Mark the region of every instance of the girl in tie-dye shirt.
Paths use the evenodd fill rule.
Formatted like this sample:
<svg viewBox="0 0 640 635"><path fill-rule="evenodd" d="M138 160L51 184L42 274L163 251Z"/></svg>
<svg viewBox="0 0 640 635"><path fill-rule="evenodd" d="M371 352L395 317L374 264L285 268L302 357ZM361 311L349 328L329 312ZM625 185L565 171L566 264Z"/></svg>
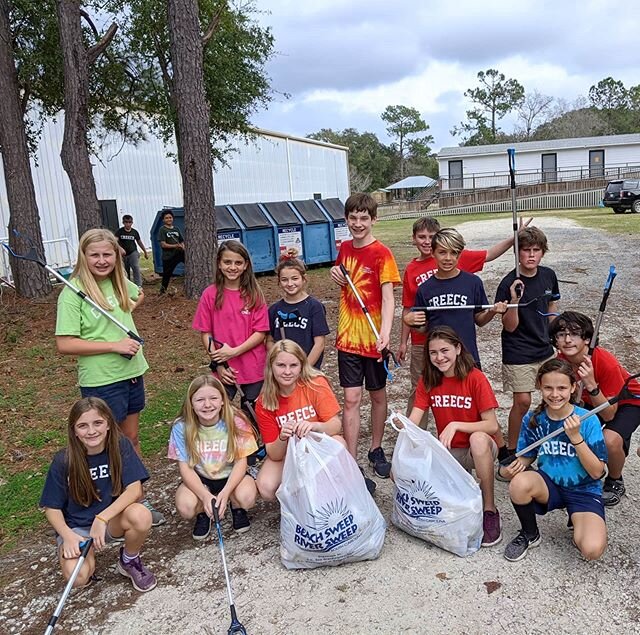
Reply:
<svg viewBox="0 0 640 635"><path fill-rule="evenodd" d="M243 413L233 407L221 382L211 375L201 375L191 382L180 415L173 425L169 443L168 458L178 461L182 482L176 493L176 507L179 514L186 519L196 518L192 534L194 539L203 540L210 534L214 504L221 518L230 501L234 528L240 534L251 527L246 510L255 504L257 492L254 480L246 474L248 456L257 450L256 440L250 424Z"/></svg>

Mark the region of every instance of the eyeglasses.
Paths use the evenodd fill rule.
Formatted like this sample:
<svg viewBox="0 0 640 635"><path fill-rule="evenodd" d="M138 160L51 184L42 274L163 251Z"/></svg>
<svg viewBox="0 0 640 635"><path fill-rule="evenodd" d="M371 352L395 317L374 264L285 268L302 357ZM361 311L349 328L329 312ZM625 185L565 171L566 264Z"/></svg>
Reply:
<svg viewBox="0 0 640 635"><path fill-rule="evenodd" d="M582 339L582 332L574 330L564 330L562 331L558 331L555 335L555 340L562 340L567 338L574 339Z"/></svg>

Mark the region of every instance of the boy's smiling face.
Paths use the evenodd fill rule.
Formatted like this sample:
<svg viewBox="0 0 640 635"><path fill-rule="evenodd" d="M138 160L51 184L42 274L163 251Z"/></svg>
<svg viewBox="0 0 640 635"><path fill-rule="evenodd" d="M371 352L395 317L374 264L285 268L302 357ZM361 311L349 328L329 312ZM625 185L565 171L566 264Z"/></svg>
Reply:
<svg viewBox="0 0 640 635"><path fill-rule="evenodd" d="M372 228L376 220L371 218L368 211L354 210L347 215L346 220L348 228L355 242L358 243L365 241L372 235Z"/></svg>
<svg viewBox="0 0 640 635"><path fill-rule="evenodd" d="M432 249L431 245L433 237L436 232L425 230L420 230L413 235L413 243L418 250L422 259L428 258L432 256Z"/></svg>

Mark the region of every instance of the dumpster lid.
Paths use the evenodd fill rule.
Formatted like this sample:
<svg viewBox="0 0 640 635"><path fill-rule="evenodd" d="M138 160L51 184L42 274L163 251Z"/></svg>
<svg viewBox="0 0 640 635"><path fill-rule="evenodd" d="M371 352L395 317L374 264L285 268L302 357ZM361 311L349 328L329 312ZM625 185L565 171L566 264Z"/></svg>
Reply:
<svg viewBox="0 0 640 635"><path fill-rule="evenodd" d="M225 205L216 205L214 208L216 220L216 231L235 230L241 229L236 220L233 217Z"/></svg>
<svg viewBox="0 0 640 635"><path fill-rule="evenodd" d="M328 199L321 199L320 202L324 208L334 220L345 220L344 211L344 206L341 201L337 198L332 198Z"/></svg>
<svg viewBox="0 0 640 635"><path fill-rule="evenodd" d="M268 203L262 203L274 220L279 225L284 225L301 224L298 218L286 202L270 202Z"/></svg>
<svg viewBox="0 0 640 635"><path fill-rule="evenodd" d="M304 220L308 223L326 222L326 218L314 200L302 200L298 201L293 201L293 204Z"/></svg>
<svg viewBox="0 0 640 635"><path fill-rule="evenodd" d="M235 204L231 206L242 222L247 228L255 228L272 227L272 225L256 203L250 204Z"/></svg>

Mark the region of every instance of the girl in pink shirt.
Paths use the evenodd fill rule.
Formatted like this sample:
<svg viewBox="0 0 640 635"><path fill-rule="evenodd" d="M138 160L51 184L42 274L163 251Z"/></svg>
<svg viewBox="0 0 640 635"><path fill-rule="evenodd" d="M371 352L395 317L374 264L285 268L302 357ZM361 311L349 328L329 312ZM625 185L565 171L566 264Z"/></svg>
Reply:
<svg viewBox="0 0 640 635"><path fill-rule="evenodd" d="M255 277L250 256L245 247L239 241L229 240L221 244L217 252L215 282L202 293L191 327L201 333L202 341L212 361L212 366L223 384L230 399L234 398L239 384L244 394L241 405L246 411L246 401L253 403L260 392L264 378L266 355L265 341L269 328L268 312L264 297Z"/></svg>

